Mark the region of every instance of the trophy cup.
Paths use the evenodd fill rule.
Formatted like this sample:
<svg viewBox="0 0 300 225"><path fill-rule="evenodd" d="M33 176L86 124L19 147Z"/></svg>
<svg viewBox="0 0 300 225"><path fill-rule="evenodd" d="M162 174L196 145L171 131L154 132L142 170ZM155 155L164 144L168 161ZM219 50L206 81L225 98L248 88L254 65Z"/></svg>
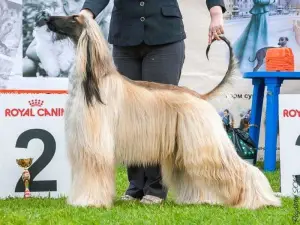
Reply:
<svg viewBox="0 0 300 225"><path fill-rule="evenodd" d="M29 188L30 177L30 173L29 173L28 169L32 164L33 158L27 158L23 159L16 159L17 164L24 169L23 173L22 174L22 179L24 183L25 189L24 194L24 198L29 198L31 195Z"/></svg>

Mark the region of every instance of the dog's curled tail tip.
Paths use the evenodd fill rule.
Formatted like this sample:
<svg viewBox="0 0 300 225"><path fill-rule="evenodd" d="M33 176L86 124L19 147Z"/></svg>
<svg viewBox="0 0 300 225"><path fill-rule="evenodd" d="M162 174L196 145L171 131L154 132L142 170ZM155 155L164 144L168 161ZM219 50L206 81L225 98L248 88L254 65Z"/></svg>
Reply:
<svg viewBox="0 0 300 225"><path fill-rule="evenodd" d="M220 39L225 42L229 49L229 62L227 70L224 77L223 78L219 84L212 90L204 95L204 97L206 100L211 99L218 94L222 93L223 92L228 92L228 88L232 88L232 81L234 78L234 72L237 67L238 63L235 57L234 58L234 53L233 48L230 42L226 37L222 36L220 36ZM213 42L214 42L218 39L213 39L211 43L207 46L206 53L207 59L208 57L208 53Z"/></svg>
<svg viewBox="0 0 300 225"><path fill-rule="evenodd" d="M232 49L232 47L230 41L224 36L219 36L219 38L225 42L230 49L231 51ZM217 39L214 38L211 42L210 45L209 43L206 49L206 56L209 61L209 57L208 54L211 46L213 42L215 42Z"/></svg>
<svg viewBox="0 0 300 225"><path fill-rule="evenodd" d="M207 60L209 60L209 56L208 55L210 48L211 44L210 44L207 46L206 53Z"/></svg>

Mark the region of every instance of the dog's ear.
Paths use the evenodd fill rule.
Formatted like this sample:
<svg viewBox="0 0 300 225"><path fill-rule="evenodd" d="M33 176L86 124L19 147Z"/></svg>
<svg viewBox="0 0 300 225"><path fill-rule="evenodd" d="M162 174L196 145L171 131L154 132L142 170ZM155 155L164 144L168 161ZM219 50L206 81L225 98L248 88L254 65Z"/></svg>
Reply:
<svg viewBox="0 0 300 225"><path fill-rule="evenodd" d="M289 41L288 37L285 37L287 42L288 41Z"/></svg>
<svg viewBox="0 0 300 225"><path fill-rule="evenodd" d="M93 56L92 49L93 47L91 43L90 37L86 37L88 38L87 43L87 53L86 72L86 76L83 82L83 86L87 103L88 105L92 105L93 99L95 97L97 101L102 103L103 104L104 104L101 98L99 89L98 82L95 72L92 67L93 66L92 64Z"/></svg>

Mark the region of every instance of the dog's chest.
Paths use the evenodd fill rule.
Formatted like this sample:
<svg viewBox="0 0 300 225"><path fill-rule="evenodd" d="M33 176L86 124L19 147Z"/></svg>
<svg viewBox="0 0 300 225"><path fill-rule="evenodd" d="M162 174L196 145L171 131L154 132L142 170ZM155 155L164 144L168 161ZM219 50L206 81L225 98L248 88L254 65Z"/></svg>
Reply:
<svg viewBox="0 0 300 225"><path fill-rule="evenodd" d="M82 126L82 122L84 115L84 109L86 108L84 99L82 93L78 90L78 87L76 83L72 83L74 84L68 84L70 85L69 92L69 96L67 100L65 110L65 114L66 128L74 129L77 127Z"/></svg>

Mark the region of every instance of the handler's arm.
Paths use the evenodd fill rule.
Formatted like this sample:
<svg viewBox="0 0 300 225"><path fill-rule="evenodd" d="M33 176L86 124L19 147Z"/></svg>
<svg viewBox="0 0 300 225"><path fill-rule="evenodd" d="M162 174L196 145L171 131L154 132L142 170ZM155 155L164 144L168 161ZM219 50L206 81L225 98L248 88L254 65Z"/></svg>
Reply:
<svg viewBox="0 0 300 225"><path fill-rule="evenodd" d="M92 12L94 18L108 5L109 1L110 0L85 0L85 2L82 8L82 10L86 10L86 9L90 11L91 12Z"/></svg>
<svg viewBox="0 0 300 225"><path fill-rule="evenodd" d="M220 6L222 10L222 13L225 13L226 12L225 3L224 5L224 0L206 0L206 4L209 11L212 10L210 9L216 6Z"/></svg>

